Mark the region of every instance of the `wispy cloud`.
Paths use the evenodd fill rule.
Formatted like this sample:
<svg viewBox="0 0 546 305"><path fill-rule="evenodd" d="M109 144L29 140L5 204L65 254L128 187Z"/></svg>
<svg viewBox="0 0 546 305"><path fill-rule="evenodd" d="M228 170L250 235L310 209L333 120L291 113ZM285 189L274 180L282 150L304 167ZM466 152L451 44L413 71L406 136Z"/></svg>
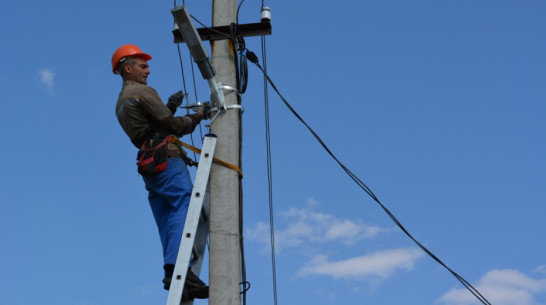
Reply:
<svg viewBox="0 0 546 305"><path fill-rule="evenodd" d="M534 279L517 270L511 269L505 269L501 270L492 270L483 276L475 287L481 293L493 304L498 305L540 305L541 303L537 302L535 298L537 295L546 293L546 278L540 279ZM465 289L453 289L442 296L437 303L448 305L469 305L480 304L478 299Z"/></svg>
<svg viewBox="0 0 546 305"><path fill-rule="evenodd" d="M416 248L401 248L382 251L371 254L338 261L328 261L327 257L323 255L316 255L310 262L300 269L298 273L300 276L317 275L321 275L330 276L336 278L368 278L376 280L382 280L386 279L399 270L411 270L419 258L423 256L423 252Z"/></svg>
<svg viewBox="0 0 546 305"><path fill-rule="evenodd" d="M391 229L365 224L360 219L352 220L338 218L332 215L314 212L310 210L293 208L280 214L286 224L285 228L280 230L276 230L275 235L276 250L279 251L284 248L300 246L307 243L320 244L318 243L341 242L348 245L353 244L361 239L372 238L382 233L389 232ZM252 228L247 229L245 235L247 239L260 242L266 244L270 244L270 232L269 225L260 221Z"/></svg>
<svg viewBox="0 0 546 305"><path fill-rule="evenodd" d="M539 273L544 274L546 275L546 265L542 265L537 267L532 271Z"/></svg>
<svg viewBox="0 0 546 305"><path fill-rule="evenodd" d="M308 198L306 203L307 205L307 206L311 207L315 207L319 206L319 202L313 198Z"/></svg>
<svg viewBox="0 0 546 305"><path fill-rule="evenodd" d="M279 214L282 225L282 230L278 224L275 233L275 250L279 252L288 248L294 248L305 257L305 262L301 264L296 272L299 277L323 276L338 279L346 278L367 281L375 285L389 278L398 272L412 270L417 260L424 255L422 251L416 248L408 248L390 249L367 254L355 253L359 249L353 244L391 232L393 229L366 224L360 219L350 219L340 218L330 214L319 213L308 209L292 208ZM261 222L245 231L245 239L269 245L270 241L270 229L268 224ZM335 249L339 249L344 254L342 259L335 257Z"/></svg>
<svg viewBox="0 0 546 305"><path fill-rule="evenodd" d="M47 90L51 91L53 89L54 85L55 72L49 69L42 69L38 71L38 74L40 78L41 83L45 86Z"/></svg>
<svg viewBox="0 0 546 305"><path fill-rule="evenodd" d="M146 285L131 287L130 292L132 295L145 296L152 294L156 289L156 285L150 284L148 284Z"/></svg>

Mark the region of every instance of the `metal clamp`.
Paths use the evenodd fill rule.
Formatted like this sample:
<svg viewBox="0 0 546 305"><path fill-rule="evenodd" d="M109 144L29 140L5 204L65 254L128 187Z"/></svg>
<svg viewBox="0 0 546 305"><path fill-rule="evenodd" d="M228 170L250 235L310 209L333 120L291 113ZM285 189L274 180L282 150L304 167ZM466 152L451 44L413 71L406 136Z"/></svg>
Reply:
<svg viewBox="0 0 546 305"><path fill-rule="evenodd" d="M205 126L210 128L214 120L222 113L228 110L233 109L240 109L242 114L243 112L244 114L244 109L242 105L234 104L230 104L232 105L225 105L224 108L226 110L220 110L219 112L217 107L215 107L210 109L211 112L216 111L216 114L211 118L210 123L205 125Z"/></svg>
<svg viewBox="0 0 546 305"><path fill-rule="evenodd" d="M226 110L233 109L240 109L242 113L244 113L244 109L242 105L234 104L230 104L232 105L226 105L225 108ZM215 107L214 107L210 109L211 112L216 111L219 109Z"/></svg>
<svg viewBox="0 0 546 305"><path fill-rule="evenodd" d="M234 104L229 105L225 105L224 101L224 93L228 94L234 92L240 95L237 89L231 86L223 85L217 82L217 95L211 95L211 99L213 100L212 107L210 108L210 112L217 112L211 119L210 123L205 125L205 126L209 127L216 118L222 113L230 109L240 109L243 114L244 110L242 105ZM203 103L207 102L199 102L189 105L181 106L180 108L192 109L193 111L197 112ZM217 105L217 103L221 105Z"/></svg>
<svg viewBox="0 0 546 305"><path fill-rule="evenodd" d="M224 89L224 93L229 93L234 92L238 94L236 95L241 95L236 88L235 88L231 86L225 85L220 86Z"/></svg>

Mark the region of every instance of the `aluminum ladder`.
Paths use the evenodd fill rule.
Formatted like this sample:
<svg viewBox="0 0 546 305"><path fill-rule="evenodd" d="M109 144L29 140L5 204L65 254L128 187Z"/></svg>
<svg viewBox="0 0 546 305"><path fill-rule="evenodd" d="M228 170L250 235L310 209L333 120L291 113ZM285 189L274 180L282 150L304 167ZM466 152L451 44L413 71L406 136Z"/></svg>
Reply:
<svg viewBox="0 0 546 305"><path fill-rule="evenodd" d="M189 261L192 270L196 275L200 274L204 254L206 248L209 230L209 178L217 139L215 135L207 134L204 139L200 158L193 187L190 201L174 271L171 282L166 305L189 305L193 304L193 300L181 302Z"/></svg>

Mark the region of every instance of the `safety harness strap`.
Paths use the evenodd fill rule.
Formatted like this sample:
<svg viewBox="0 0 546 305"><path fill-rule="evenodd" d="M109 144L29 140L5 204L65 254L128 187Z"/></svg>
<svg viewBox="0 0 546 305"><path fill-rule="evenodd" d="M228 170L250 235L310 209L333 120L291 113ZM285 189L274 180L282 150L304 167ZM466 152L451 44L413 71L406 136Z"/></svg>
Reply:
<svg viewBox="0 0 546 305"><path fill-rule="evenodd" d="M201 154L201 150L195 147L181 141L176 137L172 135L171 135L166 138L167 142L174 143L181 145L186 148L198 154ZM237 172L240 176L242 179L243 175L242 170L236 165L227 162L214 157L213 161L221 165Z"/></svg>

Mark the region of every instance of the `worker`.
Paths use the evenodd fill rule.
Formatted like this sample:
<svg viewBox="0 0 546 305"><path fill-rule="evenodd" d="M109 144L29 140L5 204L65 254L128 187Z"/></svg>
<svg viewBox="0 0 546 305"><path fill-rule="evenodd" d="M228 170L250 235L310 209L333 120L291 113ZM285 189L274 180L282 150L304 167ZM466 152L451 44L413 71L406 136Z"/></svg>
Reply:
<svg viewBox="0 0 546 305"><path fill-rule="evenodd" d="M173 115L182 103L184 94L180 91L170 96L166 105L162 101L157 92L146 83L150 72L148 62L152 57L133 44L127 44L117 48L112 57L112 70L114 74L119 74L123 81L122 89L116 104L116 116L121 126L132 142L139 150L137 162L139 172L142 176L148 195L148 199L159 233L163 250L164 263L163 267L165 276L163 280L164 289L169 290L189 205L192 189L192 183L187 166L188 159L185 152L176 142L183 135L192 133L201 120L207 116L210 107L204 102L197 113L180 116ZM208 298L208 286L204 283L188 268L184 290L183 299Z"/></svg>

